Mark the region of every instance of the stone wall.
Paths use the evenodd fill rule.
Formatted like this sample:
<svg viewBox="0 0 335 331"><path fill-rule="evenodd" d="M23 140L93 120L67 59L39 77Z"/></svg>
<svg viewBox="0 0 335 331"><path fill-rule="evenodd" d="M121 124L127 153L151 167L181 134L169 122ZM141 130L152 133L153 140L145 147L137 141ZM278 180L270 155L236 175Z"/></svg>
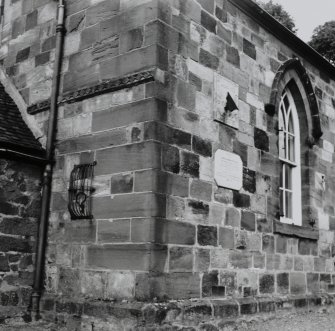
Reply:
<svg viewBox="0 0 335 331"><path fill-rule="evenodd" d="M279 187L277 115L270 116L263 110L270 99L271 88L279 67L296 54L227 0L139 1L67 1L66 37L59 116L46 272L46 293L42 308L49 317L75 315L105 316L113 312L117 318L135 318L137 323L146 310L139 302L184 299L210 299L233 300L232 308L205 309L207 315L220 314L224 317L274 310L277 297L301 295L305 306L309 304L306 295L334 292L334 232L335 228L333 159L335 138L334 133L335 82L302 57L298 57L310 76L319 106L323 137L312 146L304 146L304 178L311 185L303 188L309 202L302 223L314 235L307 237L297 229L291 234L278 231ZM20 1L11 1L12 15L4 29L12 32L3 41L4 66L29 105L47 99L51 93L45 78L52 76L56 3L51 1L35 1L28 11ZM69 178L74 165L97 161L95 169L92 220L71 220L67 209ZM239 191L219 188L214 181L214 154L219 149L238 154L243 162L243 188ZM223 90L228 90L236 100L238 111L229 123L217 118L216 112L224 100ZM136 302L123 310L117 305L91 305L96 300L111 302L125 300ZM40 127L45 129L48 111L35 114ZM28 31L34 31L31 41L25 46L18 41L28 42ZM35 28L27 23L37 14ZM320 183L323 175L326 179L325 190ZM270 300L270 307L262 301L265 296ZM313 229L310 223L311 219L317 221Z"/></svg>
<svg viewBox="0 0 335 331"><path fill-rule="evenodd" d="M312 218L316 219L319 239L275 233L274 222L279 219L278 178L277 116L271 117L264 112L264 105L269 101L272 84L279 66L294 55L289 49L227 1L157 2L145 2L135 9L126 7L127 1L118 7L121 13L108 20L108 24L135 15L130 21L137 29L122 33L127 25L117 25L122 31L114 31L122 55L109 53L110 59L92 66L92 58L96 44L91 43L87 51L82 50L69 57L69 90L97 83L96 69L104 70L101 79L123 76L154 67L150 82L65 105L60 109L58 155L54 181L48 265L49 293L80 298L158 300L213 297L226 298L252 297L256 295L294 295L333 291L333 211L330 203L333 199L332 181L334 84L304 59L300 59L309 73L319 101L323 136L306 154L313 160L309 167ZM96 160L93 220L71 222L66 207L69 176L74 164L89 162ZM239 192L216 186L213 174L214 154L218 148L238 154L243 162L243 187ZM220 100L220 90L223 85L236 92L239 110L235 128L215 121L215 110ZM320 173L327 177L326 192L318 188ZM89 81L73 74L76 69L79 74L92 70ZM90 24L89 15L93 8L83 10L85 26ZM105 25L103 18L88 31ZM81 22L75 35L86 31ZM123 87L137 80L133 75ZM93 10L101 12L102 1ZM69 19L76 14L69 9Z"/></svg>
<svg viewBox="0 0 335 331"><path fill-rule="evenodd" d="M35 254L35 246L38 227L38 221L40 210L40 187L41 169L35 166L12 160L0 159L0 270L1 279L0 292L1 318L3 318L3 312L4 306L11 307L26 307L30 304L31 288L33 281Z"/></svg>

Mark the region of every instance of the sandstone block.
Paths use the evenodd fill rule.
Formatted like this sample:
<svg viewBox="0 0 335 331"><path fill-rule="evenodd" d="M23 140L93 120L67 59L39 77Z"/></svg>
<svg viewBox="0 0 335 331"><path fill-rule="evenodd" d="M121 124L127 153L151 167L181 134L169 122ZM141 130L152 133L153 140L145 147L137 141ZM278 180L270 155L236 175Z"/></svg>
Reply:
<svg viewBox="0 0 335 331"><path fill-rule="evenodd" d="M106 149L97 151L96 156L97 163L96 170L96 175L110 174L128 171L152 168L159 168L161 165L161 145L155 142L147 142L145 143L141 143Z"/></svg>
<svg viewBox="0 0 335 331"><path fill-rule="evenodd" d="M137 193L139 194L116 195L113 198L109 197L99 197L93 198L93 214L96 218L101 219L121 218L136 217L149 217L153 216L164 217L165 215L166 201L165 196L149 193Z"/></svg>
<svg viewBox="0 0 335 331"><path fill-rule="evenodd" d="M192 272L193 266L193 251L191 248L179 247L171 247L170 249L169 270L175 272Z"/></svg>
<svg viewBox="0 0 335 331"><path fill-rule="evenodd" d="M130 242L130 220L123 219L121 220L102 220L98 221L98 242L106 243L123 242Z"/></svg>
<svg viewBox="0 0 335 331"><path fill-rule="evenodd" d="M87 266L115 270L127 270L150 271L158 271L162 272L164 269L167 252L166 246L154 244L125 244L121 245L88 246L87 250L87 258L86 262Z"/></svg>
<svg viewBox="0 0 335 331"><path fill-rule="evenodd" d="M167 106L165 102L158 100L150 98L142 101L129 104L125 106L119 106L93 113L92 124L92 131L100 131L123 126L128 125L134 123L138 123L148 121L152 121L156 120L165 121L166 119Z"/></svg>
<svg viewBox="0 0 335 331"><path fill-rule="evenodd" d="M195 226L191 224L183 222L160 219L135 219L131 221L131 240L134 242L149 242L165 244L193 245L194 245L195 241Z"/></svg>

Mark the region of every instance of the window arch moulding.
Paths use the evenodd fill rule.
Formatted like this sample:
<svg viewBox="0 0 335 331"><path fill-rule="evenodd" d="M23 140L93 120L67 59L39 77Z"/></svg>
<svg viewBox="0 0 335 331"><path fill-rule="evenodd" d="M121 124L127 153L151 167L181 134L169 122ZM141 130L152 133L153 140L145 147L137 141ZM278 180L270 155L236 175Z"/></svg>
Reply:
<svg viewBox="0 0 335 331"><path fill-rule="evenodd" d="M269 103L265 104L265 112L272 117L276 112L276 106L280 101L283 88L283 82L288 73L294 73L296 83L300 85L299 90L305 92L306 98L303 99L308 104L304 109L309 110L306 115L307 115L309 134L307 142L311 147L319 140L323 133L321 127L318 104L310 78L306 70L299 59L293 58L283 63L278 70L276 74L272 85Z"/></svg>
<svg viewBox="0 0 335 331"><path fill-rule="evenodd" d="M318 104L309 75L301 63L299 59L292 59L285 62L279 69L275 77L272 87L269 103L265 105L265 110L268 115L275 117L275 121L279 119L279 108L282 97L285 91L289 91L292 96L292 101L295 105L299 123L301 129L299 134L300 146L301 196L301 219L295 224L289 224L279 221L279 217L274 222L274 233L317 240L319 237L319 231L314 226L317 215L316 215L313 207L315 204L310 189L311 185L310 181L314 173L314 167L310 160L313 160L314 152L312 148L322 135L321 124Z"/></svg>

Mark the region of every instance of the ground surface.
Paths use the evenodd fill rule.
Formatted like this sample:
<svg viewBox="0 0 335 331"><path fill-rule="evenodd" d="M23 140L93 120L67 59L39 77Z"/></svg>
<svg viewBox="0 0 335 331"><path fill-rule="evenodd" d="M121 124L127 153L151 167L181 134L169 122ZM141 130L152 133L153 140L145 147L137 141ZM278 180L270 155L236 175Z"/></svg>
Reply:
<svg viewBox="0 0 335 331"><path fill-rule="evenodd" d="M281 316L275 316L260 318L251 319L248 322L240 321L238 326L230 326L225 328L224 331L295 331L335 331L335 311L334 308L325 310L305 312L300 312L289 314L284 314Z"/></svg>
<svg viewBox="0 0 335 331"><path fill-rule="evenodd" d="M277 315L268 315L251 317L247 320L240 320L237 324L230 324L220 330L225 331L335 331L335 309L333 308L308 312L304 311L293 313L284 313L279 316ZM14 321L11 325L0 325L0 331L62 331L65 329L58 328L54 325L46 323L28 324L19 323ZM200 329L203 331L213 330L212 328L208 329Z"/></svg>

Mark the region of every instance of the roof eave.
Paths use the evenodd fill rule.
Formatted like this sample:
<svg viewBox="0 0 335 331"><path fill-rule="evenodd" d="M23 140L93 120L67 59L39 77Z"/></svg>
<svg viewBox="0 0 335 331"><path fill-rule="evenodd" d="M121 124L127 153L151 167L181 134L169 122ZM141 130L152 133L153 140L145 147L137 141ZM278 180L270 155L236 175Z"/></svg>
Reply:
<svg viewBox="0 0 335 331"><path fill-rule="evenodd" d="M292 32L280 23L268 13L251 0L227 0L233 5L250 17L262 27L290 48L297 54L312 64L332 79L335 80L335 67L321 55Z"/></svg>

